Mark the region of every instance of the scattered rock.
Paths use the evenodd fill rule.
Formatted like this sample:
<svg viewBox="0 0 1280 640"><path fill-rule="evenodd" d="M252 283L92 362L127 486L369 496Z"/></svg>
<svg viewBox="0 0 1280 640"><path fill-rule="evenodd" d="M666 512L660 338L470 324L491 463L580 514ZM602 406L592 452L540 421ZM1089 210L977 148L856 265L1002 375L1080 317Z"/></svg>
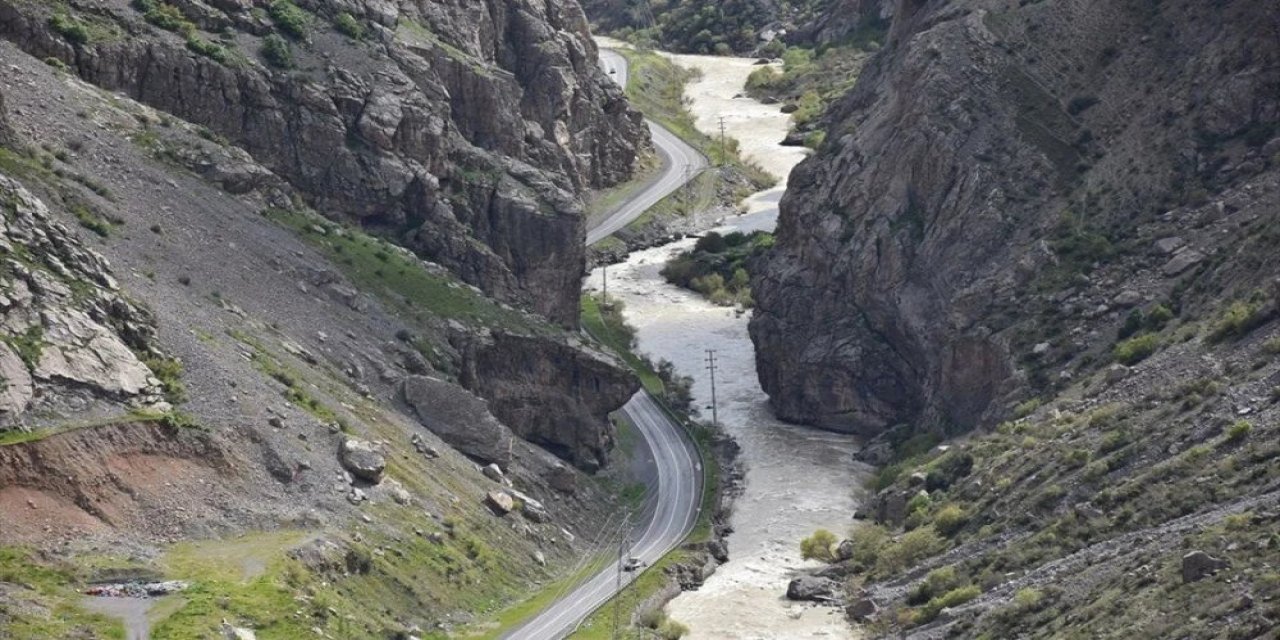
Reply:
<svg viewBox="0 0 1280 640"><path fill-rule="evenodd" d="M861 598L856 600L846 608L847 615L853 620L857 622L867 622L878 613L878 606L869 598Z"/></svg>
<svg viewBox="0 0 1280 640"><path fill-rule="evenodd" d="M729 555L727 545L722 538L717 538L710 541L707 547L708 553L720 563L724 563L729 561Z"/></svg>
<svg viewBox="0 0 1280 640"><path fill-rule="evenodd" d="M855 552L855 546L852 540L845 539L840 542L836 549L836 558L842 561L848 560L852 558Z"/></svg>
<svg viewBox="0 0 1280 640"><path fill-rule="evenodd" d="M1143 299L1141 294L1132 290L1123 290L1113 298L1112 303L1117 306L1122 307L1131 307L1141 303Z"/></svg>
<svg viewBox="0 0 1280 640"><path fill-rule="evenodd" d="M1105 374L1105 380L1110 384L1114 384L1127 378L1130 373L1129 367L1121 364L1113 364L1106 369Z"/></svg>
<svg viewBox="0 0 1280 640"><path fill-rule="evenodd" d="M1049 352L1051 348L1051 344L1047 342L1037 343L1033 348L1032 353L1038 356L1043 355Z"/></svg>
<svg viewBox="0 0 1280 640"><path fill-rule="evenodd" d="M1157 240L1154 244L1155 249L1162 254L1168 255L1172 254L1185 246L1185 241L1179 237L1168 237Z"/></svg>
<svg viewBox="0 0 1280 640"><path fill-rule="evenodd" d="M540 524L546 523L550 521L550 515L541 505L533 502L525 502L521 510L522 515L527 519L532 522Z"/></svg>
<svg viewBox="0 0 1280 640"><path fill-rule="evenodd" d="M551 487L559 492L572 495L576 492L577 486L577 477L574 471L565 465L557 463L550 470L547 474L547 480Z"/></svg>
<svg viewBox="0 0 1280 640"><path fill-rule="evenodd" d="M787 599L798 601L829 601L833 599L837 584L833 580L814 576L800 576L789 583L786 594Z"/></svg>
<svg viewBox="0 0 1280 640"><path fill-rule="evenodd" d="M492 491L487 493L486 498L486 503L499 515L505 515L511 512L515 507L514 500L510 494L502 491Z"/></svg>
<svg viewBox="0 0 1280 640"><path fill-rule="evenodd" d="M482 470L483 475L492 480L500 483L505 480L505 476L501 468L496 464L492 463L483 467Z"/></svg>
<svg viewBox="0 0 1280 640"><path fill-rule="evenodd" d="M222 623L222 629L223 637L227 640L256 640L256 635L254 631L247 628L233 626L224 620Z"/></svg>
<svg viewBox="0 0 1280 640"><path fill-rule="evenodd" d="M375 484L381 482L386 465L385 458L372 443L356 439L346 439L340 447L340 461L343 467L357 478Z"/></svg>
<svg viewBox="0 0 1280 640"><path fill-rule="evenodd" d="M533 554L534 560L541 566L546 566L547 562L545 556L542 551L536 550Z"/></svg>
<svg viewBox="0 0 1280 640"><path fill-rule="evenodd" d="M1213 557L1202 551L1196 550L1185 555L1182 559L1181 573L1184 583L1196 582L1212 575L1229 566L1229 562Z"/></svg>
<svg viewBox="0 0 1280 640"><path fill-rule="evenodd" d="M1204 261L1206 256L1198 251L1187 249L1179 252L1162 267L1162 273L1167 277L1173 277L1179 275Z"/></svg>

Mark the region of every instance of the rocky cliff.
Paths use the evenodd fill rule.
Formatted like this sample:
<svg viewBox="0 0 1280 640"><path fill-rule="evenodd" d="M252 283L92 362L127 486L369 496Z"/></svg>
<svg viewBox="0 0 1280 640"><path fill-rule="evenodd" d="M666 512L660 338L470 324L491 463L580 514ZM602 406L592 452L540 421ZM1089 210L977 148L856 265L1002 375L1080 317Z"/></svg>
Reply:
<svg viewBox="0 0 1280 640"><path fill-rule="evenodd" d="M1219 8L1078 1L1011 8L1000 2L898 2L888 45L869 65L854 89L828 113L828 144L795 171L782 208L777 249L756 281L758 309L752 327L763 385L781 417L836 429L876 433L896 424L923 422L971 427L1002 413L1021 395L1065 382L1094 330L1120 323L1128 307L1184 287L1179 279L1214 247L1176 248L1183 261L1168 265L1175 249L1147 253L1155 239L1178 235L1187 223L1183 211L1273 170L1277 118L1274 10L1241 1ZM1117 297L1132 276L1093 273L1096 267L1125 260L1126 268L1150 270L1154 290L1139 297ZM1071 326L1084 333L1069 338L1061 332ZM1109 347L1095 344L1092 361Z"/></svg>
<svg viewBox="0 0 1280 640"><path fill-rule="evenodd" d="M1280 264L1273 260L1280 220L1280 8L1257 2L1034 2L898 0L885 48L869 62L856 86L825 114L826 144L794 172L784 201L775 251L756 269L753 332L762 383L778 413L788 419L875 436L858 456L882 467L848 540L836 546L818 584L848 591L846 614L878 637L1261 637L1274 630L1280 586L1264 568L1280 562L1280 541L1270 534L1280 516Z"/></svg>
<svg viewBox="0 0 1280 640"><path fill-rule="evenodd" d="M289 180L317 210L393 237L493 295L528 306L566 325L576 322L577 276L583 261L581 207L576 196L583 189L608 186L628 178L648 135L613 83L596 68L596 51L580 9L574 3L492 0L481 3L415 2L394 6L379 2L278 4L265 15L248 3L152 2L106 7L70 5L67 10L23 3L0 3L0 34L38 58L60 60L84 79L200 125L246 149L259 163Z"/></svg>

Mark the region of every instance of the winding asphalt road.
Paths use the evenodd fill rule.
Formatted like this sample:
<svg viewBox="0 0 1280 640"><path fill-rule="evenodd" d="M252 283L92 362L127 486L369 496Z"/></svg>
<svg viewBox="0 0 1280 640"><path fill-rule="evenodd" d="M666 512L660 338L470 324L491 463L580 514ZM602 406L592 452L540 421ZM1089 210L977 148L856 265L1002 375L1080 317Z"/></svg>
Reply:
<svg viewBox="0 0 1280 640"><path fill-rule="evenodd" d="M702 470L697 451L687 434L646 392L640 391L622 408L623 413L638 429L652 454L657 490L646 502L646 508L632 520L640 520L628 533L629 555L649 566L680 544L694 528L701 506ZM645 188L599 222L587 233L588 245L609 236L684 184L706 166L706 158L665 129L649 121L655 145L663 161L662 171ZM610 563L608 567L590 578L528 622L503 636L515 640L558 640L572 634L579 624L614 595L620 584L625 585L638 577L639 572L627 572L617 563ZM601 50L601 65L624 87L627 81L626 59L613 51ZM607 540L597 551L615 553L621 540Z"/></svg>
<svg viewBox="0 0 1280 640"><path fill-rule="evenodd" d="M646 121L662 164L661 171L644 189L625 202L588 230L586 244L592 245L620 230L637 217L685 184L708 166L705 156L663 127L651 121ZM629 77L627 62L623 56L611 50L603 49L599 51L601 65L621 86L626 87Z"/></svg>

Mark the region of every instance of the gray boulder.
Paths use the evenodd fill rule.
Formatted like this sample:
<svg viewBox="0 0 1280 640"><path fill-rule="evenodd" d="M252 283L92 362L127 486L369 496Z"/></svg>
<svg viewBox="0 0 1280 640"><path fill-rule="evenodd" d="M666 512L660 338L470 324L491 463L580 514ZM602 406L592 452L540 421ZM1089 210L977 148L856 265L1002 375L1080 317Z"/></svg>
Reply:
<svg viewBox="0 0 1280 640"><path fill-rule="evenodd" d="M511 495L502 491L491 491L486 494L485 502L493 511L499 515L505 515L511 512L515 507L515 502Z"/></svg>
<svg viewBox="0 0 1280 640"><path fill-rule="evenodd" d="M786 594L787 599L798 601L832 601L837 586L836 582L830 579L813 576L800 576L789 583Z"/></svg>
<svg viewBox="0 0 1280 640"><path fill-rule="evenodd" d="M348 439L341 445L339 458L343 467L355 477L375 484L381 482L386 465L386 459L373 444L358 439Z"/></svg>
<svg viewBox="0 0 1280 640"><path fill-rule="evenodd" d="M461 453L488 463L508 464L509 460L514 434L491 414L485 401L469 392L442 380L425 376L409 376L401 384L401 396L417 415L419 422Z"/></svg>
<svg viewBox="0 0 1280 640"><path fill-rule="evenodd" d="M1202 551L1195 550L1182 557L1181 573L1184 583L1196 582L1212 575L1230 566L1226 560L1215 558Z"/></svg>

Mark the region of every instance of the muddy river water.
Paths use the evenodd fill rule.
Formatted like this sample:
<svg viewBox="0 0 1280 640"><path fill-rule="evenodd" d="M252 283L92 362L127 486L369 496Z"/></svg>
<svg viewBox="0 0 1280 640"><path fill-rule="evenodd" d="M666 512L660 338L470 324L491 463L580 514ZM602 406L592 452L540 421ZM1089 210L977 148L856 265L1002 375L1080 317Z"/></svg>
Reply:
<svg viewBox="0 0 1280 640"><path fill-rule="evenodd" d="M667 284L658 273L668 258L692 246L693 240L684 241L632 254L626 263L608 267L609 293L625 302L627 320L637 328L639 352L673 362L681 373L695 377L694 396L709 419L710 381L705 368L706 349L716 350L719 420L740 445L746 472L745 490L736 503L729 542L731 559L698 590L680 595L667 607L670 616L691 628L690 639L856 638L839 609L788 602L783 593L797 569L814 566L800 558L798 541L818 528L827 528L841 536L848 530L865 471L851 461L858 444L854 438L782 423L772 416L755 374L754 350L747 333L748 314L710 304L698 295ZM753 60L700 56L671 56L677 63L703 72L686 92L701 131L718 136L719 118L724 117L727 134L739 140L744 155L784 181L777 188L752 196L745 204L748 214L727 219L720 231L773 229L786 176L805 155L805 150L779 146L789 127L788 117L773 107L740 96L748 74L756 68ZM600 289L601 273L597 269L587 281L587 289Z"/></svg>

